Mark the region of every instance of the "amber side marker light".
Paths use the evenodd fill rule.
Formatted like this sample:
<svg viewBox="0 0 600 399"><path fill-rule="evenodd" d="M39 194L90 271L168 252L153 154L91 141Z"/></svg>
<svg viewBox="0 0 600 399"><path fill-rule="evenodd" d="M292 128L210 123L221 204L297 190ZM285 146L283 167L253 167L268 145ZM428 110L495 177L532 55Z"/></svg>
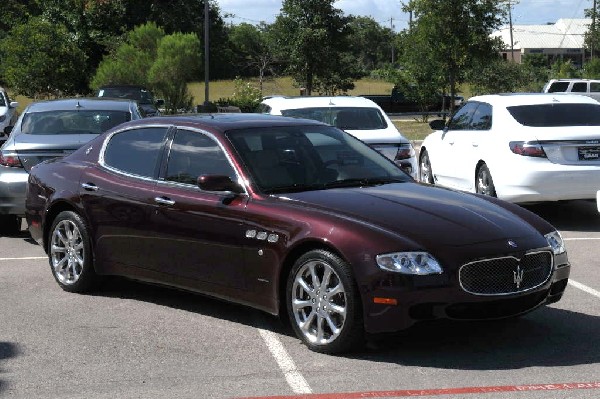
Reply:
<svg viewBox="0 0 600 399"><path fill-rule="evenodd" d="M398 304L397 299L391 298L374 297L373 300L374 303L379 304L392 305L396 305Z"/></svg>

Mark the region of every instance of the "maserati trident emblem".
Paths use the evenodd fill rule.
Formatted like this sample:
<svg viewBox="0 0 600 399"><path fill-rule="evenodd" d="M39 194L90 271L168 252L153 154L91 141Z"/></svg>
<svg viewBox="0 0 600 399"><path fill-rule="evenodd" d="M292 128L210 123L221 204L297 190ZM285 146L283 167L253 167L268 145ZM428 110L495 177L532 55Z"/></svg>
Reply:
<svg viewBox="0 0 600 399"><path fill-rule="evenodd" d="M517 248L519 246L512 240L508 240L508 245L513 248Z"/></svg>
<svg viewBox="0 0 600 399"><path fill-rule="evenodd" d="M516 271L513 272L514 278L514 283L516 284L516 288L519 289L521 284L523 280L524 272L524 270L519 267L518 265Z"/></svg>

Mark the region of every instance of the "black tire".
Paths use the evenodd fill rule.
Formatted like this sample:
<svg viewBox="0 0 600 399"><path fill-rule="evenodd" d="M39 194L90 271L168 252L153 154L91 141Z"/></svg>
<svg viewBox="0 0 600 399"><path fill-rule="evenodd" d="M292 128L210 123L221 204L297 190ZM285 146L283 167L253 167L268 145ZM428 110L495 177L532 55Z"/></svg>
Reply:
<svg viewBox="0 0 600 399"><path fill-rule="evenodd" d="M64 291L81 293L90 291L99 281L99 277L95 272L93 265L93 257L87 224L81 216L71 211L62 211L55 219L50 230L48 240L48 253L50 267L55 280Z"/></svg>
<svg viewBox="0 0 600 399"><path fill-rule="evenodd" d="M294 264L287 280L286 301L289 318L294 332L304 343L310 349L316 352L332 354L360 349L364 344L364 329L361 299L350 266L336 255L326 250L312 250L301 256Z"/></svg>
<svg viewBox="0 0 600 399"><path fill-rule="evenodd" d="M21 218L16 215L0 215L0 233L4 235L16 235L21 232Z"/></svg>
<svg viewBox="0 0 600 399"><path fill-rule="evenodd" d="M492 177L489 169L486 164L481 164L478 168L476 174L475 184L477 193L494 197L497 197L496 192Z"/></svg>
<svg viewBox="0 0 600 399"><path fill-rule="evenodd" d="M434 184L433 174L429 157L427 151L423 150L420 155L419 162L419 181L423 183Z"/></svg>

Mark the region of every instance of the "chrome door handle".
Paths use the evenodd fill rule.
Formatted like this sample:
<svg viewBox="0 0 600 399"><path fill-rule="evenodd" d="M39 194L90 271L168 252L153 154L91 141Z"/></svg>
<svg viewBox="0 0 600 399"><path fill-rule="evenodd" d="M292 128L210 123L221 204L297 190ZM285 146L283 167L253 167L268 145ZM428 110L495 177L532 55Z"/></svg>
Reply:
<svg viewBox="0 0 600 399"><path fill-rule="evenodd" d="M472 142L472 146L474 147L478 147L479 143L478 145L478 142Z"/></svg>
<svg viewBox="0 0 600 399"><path fill-rule="evenodd" d="M82 183L81 185L84 190L89 191L98 191L99 187L92 183Z"/></svg>
<svg viewBox="0 0 600 399"><path fill-rule="evenodd" d="M155 196L154 201L160 205L171 206L173 206L175 203L176 202L166 197L156 197Z"/></svg>

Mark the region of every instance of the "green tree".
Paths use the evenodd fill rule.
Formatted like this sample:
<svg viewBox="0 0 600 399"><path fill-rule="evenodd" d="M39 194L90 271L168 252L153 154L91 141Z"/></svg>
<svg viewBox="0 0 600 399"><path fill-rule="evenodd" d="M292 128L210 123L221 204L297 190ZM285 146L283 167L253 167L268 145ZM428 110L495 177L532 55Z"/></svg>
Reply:
<svg viewBox="0 0 600 399"><path fill-rule="evenodd" d="M490 34L502 24L505 20L507 10L502 0L411 0L404 9L413 12L416 19L408 34L408 42L416 43L408 55L405 51L405 56L411 59L410 63L413 67L418 63L425 64L443 74L444 87L448 87L452 96L456 94L457 86L464 81L468 70L476 65L480 65L487 60L495 58L501 47L501 40L491 38ZM438 76L433 76L435 81Z"/></svg>
<svg viewBox="0 0 600 399"><path fill-rule="evenodd" d="M355 59L355 62L363 75L367 75L373 70L385 67L388 64L392 64L392 54L394 57L394 62L397 58L400 50L396 47L395 34L390 28L383 27L370 17L351 16L349 24L350 32L349 40L352 44L351 51Z"/></svg>
<svg viewBox="0 0 600 399"><path fill-rule="evenodd" d="M471 86L471 90L473 95L517 92L527 84L529 76L526 66L502 59L500 56L495 59L490 60L476 68L471 69L467 78Z"/></svg>
<svg viewBox="0 0 600 399"><path fill-rule="evenodd" d="M600 58L593 58L593 59L585 63L583 67L582 77L584 78L591 79L599 79L600 77Z"/></svg>
<svg viewBox="0 0 600 399"><path fill-rule="evenodd" d="M353 87L353 79L358 76L354 65L350 62L348 57L350 48L348 18L344 16L342 11L333 7L336 0L283 0L281 11L272 27L276 38L275 46L280 55L288 61L287 70L298 84L304 86L309 95L316 90L322 92L343 92Z"/></svg>
<svg viewBox="0 0 600 399"><path fill-rule="evenodd" d="M200 41L195 34L174 33L174 34L163 37L159 44L157 52L157 57L149 71L148 76L148 80L150 84L165 100L167 112L171 113L175 113L182 109L189 110L192 105L192 98L187 89L187 83L197 75L198 71L198 55L200 52Z"/></svg>
<svg viewBox="0 0 600 399"><path fill-rule="evenodd" d="M551 65L550 72L550 78L558 79L565 78L580 78L580 72L573 64L571 60L567 60L565 61L561 60L557 60Z"/></svg>
<svg viewBox="0 0 600 399"><path fill-rule="evenodd" d="M526 81L523 87L524 91L540 92L548 80L550 69L549 71L548 60L546 56L542 54L527 54L523 59L523 65L526 76Z"/></svg>
<svg viewBox="0 0 600 399"><path fill-rule="evenodd" d="M258 26L242 23L229 28L229 37L236 55L238 71L245 72L239 76L259 76L259 90L262 94L264 79L267 74L275 74L276 59L269 42L268 25L263 24Z"/></svg>
<svg viewBox="0 0 600 399"><path fill-rule="evenodd" d="M159 42L165 35L164 31L153 22L149 22L136 28L127 34L125 41L114 52L103 59L97 69L90 83L92 89L97 90L100 86L108 84L136 84L146 86L151 86L148 80L148 72L157 58Z"/></svg>
<svg viewBox="0 0 600 399"><path fill-rule="evenodd" d="M0 41L0 49L2 74L8 84L16 93L35 98L46 96L72 95L78 92L85 82L85 76L81 73L85 68L85 55L79 48L73 37L63 25L50 23L39 17L33 17L24 24L15 26L7 37Z"/></svg>
<svg viewBox="0 0 600 399"><path fill-rule="evenodd" d="M598 11L600 10L600 3L598 3L596 9L592 8L585 10L585 15L587 18L591 18L593 22L590 25L584 36L584 43L585 47L589 50L592 58L597 57L600 53L600 31L598 28L598 24L597 19L600 14Z"/></svg>

